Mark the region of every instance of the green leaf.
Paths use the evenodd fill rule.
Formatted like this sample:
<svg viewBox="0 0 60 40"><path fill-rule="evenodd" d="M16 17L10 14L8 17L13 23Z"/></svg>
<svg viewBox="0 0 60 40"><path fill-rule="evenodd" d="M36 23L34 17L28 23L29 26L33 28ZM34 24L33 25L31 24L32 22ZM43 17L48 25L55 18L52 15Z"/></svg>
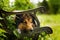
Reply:
<svg viewBox="0 0 60 40"><path fill-rule="evenodd" d="M6 31L0 28L0 33L6 33Z"/></svg>

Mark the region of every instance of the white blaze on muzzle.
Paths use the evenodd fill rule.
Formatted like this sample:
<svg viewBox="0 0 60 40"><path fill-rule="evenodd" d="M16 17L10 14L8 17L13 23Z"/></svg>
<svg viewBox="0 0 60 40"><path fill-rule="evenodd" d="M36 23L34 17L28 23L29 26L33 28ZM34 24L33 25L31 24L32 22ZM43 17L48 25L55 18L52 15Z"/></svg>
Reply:
<svg viewBox="0 0 60 40"><path fill-rule="evenodd" d="M17 29L18 33L21 34L21 30L19 29Z"/></svg>

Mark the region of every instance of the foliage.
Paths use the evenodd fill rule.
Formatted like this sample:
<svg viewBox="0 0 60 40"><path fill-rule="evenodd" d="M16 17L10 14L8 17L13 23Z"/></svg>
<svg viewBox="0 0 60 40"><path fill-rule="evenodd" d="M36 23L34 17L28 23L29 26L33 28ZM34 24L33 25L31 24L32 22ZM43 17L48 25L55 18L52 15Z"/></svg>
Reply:
<svg viewBox="0 0 60 40"><path fill-rule="evenodd" d="M53 13L55 14L59 11L60 5L60 0L49 0L50 6L53 8L51 8Z"/></svg>
<svg viewBox="0 0 60 40"><path fill-rule="evenodd" d="M3 6L3 0L0 0L0 10Z"/></svg>
<svg viewBox="0 0 60 40"><path fill-rule="evenodd" d="M38 6L42 6L41 5L45 7L47 11L51 14L51 13L56 14L57 14L60 9L60 0L50 0L46 1L48 0L43 0L43 2L41 4L39 1Z"/></svg>
<svg viewBox="0 0 60 40"><path fill-rule="evenodd" d="M6 31L0 28L0 40L4 40L5 36L6 38L7 36L3 34L7 32Z"/></svg>
<svg viewBox="0 0 60 40"><path fill-rule="evenodd" d="M0 9L3 9L7 11L18 10L25 10L34 8L34 5L29 1L31 0L15 0L15 2L13 6L10 6L9 4L9 0L0 0Z"/></svg>
<svg viewBox="0 0 60 40"><path fill-rule="evenodd" d="M11 11L15 8L14 7L10 7L9 4L9 0L0 0L0 9L2 9L7 11Z"/></svg>
<svg viewBox="0 0 60 40"><path fill-rule="evenodd" d="M0 36L2 36L7 37L3 34L6 33L6 31L0 28Z"/></svg>
<svg viewBox="0 0 60 40"><path fill-rule="evenodd" d="M46 11L49 11L49 5L47 1L46 0L42 0L44 1L40 3L39 1L38 6L44 6L46 9Z"/></svg>
<svg viewBox="0 0 60 40"><path fill-rule="evenodd" d="M25 10L30 9L34 7L32 3L31 4L30 0L22 0L24 1L20 0L15 0L15 9L18 10L23 10L21 9Z"/></svg>
<svg viewBox="0 0 60 40"><path fill-rule="evenodd" d="M14 20L15 15L10 15L12 16L9 16L5 19L7 19L7 25L10 30L14 30L15 28L15 20L14 22L15 18Z"/></svg>

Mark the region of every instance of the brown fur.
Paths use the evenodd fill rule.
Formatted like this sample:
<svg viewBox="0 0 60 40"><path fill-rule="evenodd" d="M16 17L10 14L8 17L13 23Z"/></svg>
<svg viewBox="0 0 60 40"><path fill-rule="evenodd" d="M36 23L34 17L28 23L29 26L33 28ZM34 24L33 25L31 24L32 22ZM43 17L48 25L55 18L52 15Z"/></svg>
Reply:
<svg viewBox="0 0 60 40"><path fill-rule="evenodd" d="M34 25L32 21L32 17L28 14L23 14L22 18L24 19L23 22L18 25L18 28L21 30L25 30L30 31L28 30L33 30Z"/></svg>

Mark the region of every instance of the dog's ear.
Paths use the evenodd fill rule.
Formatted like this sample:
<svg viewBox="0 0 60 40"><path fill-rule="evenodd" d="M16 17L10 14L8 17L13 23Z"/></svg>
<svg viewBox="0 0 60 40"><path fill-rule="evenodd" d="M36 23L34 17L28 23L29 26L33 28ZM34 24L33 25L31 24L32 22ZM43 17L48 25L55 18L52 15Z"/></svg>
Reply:
<svg viewBox="0 0 60 40"><path fill-rule="evenodd" d="M16 21L16 28L19 24L19 23L23 22L24 17L23 19L22 16L23 18L23 14L16 14L15 23Z"/></svg>
<svg viewBox="0 0 60 40"><path fill-rule="evenodd" d="M36 27L40 27L40 23L36 15L34 14L30 14L30 15L32 18L32 20Z"/></svg>

